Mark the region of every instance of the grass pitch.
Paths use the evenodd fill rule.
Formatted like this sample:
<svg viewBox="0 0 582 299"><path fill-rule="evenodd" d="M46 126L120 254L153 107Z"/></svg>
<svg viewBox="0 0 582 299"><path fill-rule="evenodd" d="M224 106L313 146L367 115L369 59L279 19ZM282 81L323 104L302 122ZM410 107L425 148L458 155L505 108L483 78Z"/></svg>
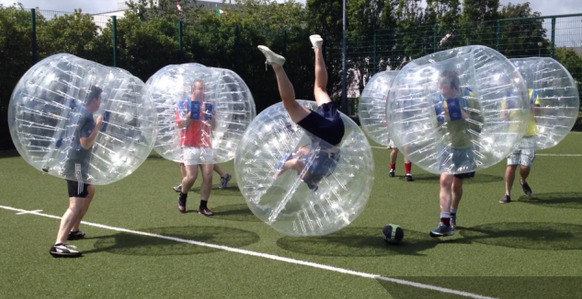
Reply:
<svg viewBox="0 0 582 299"><path fill-rule="evenodd" d="M15 152L0 153L0 251L0 290L3 298L194 298L442 298L459 297L482 298L582 298L582 216L582 186L580 177L582 162L582 133L572 133L556 147L538 152L528 181L535 195L531 199L524 196L516 179L510 204L497 203L504 192L504 162L477 172L476 178L465 183L463 200L458 211L458 228L454 236L441 239L430 238L428 233L438 223L438 176L424 172L413 166L414 182L405 182L402 155L397 163L397 177L388 178L389 150L374 146L375 182L366 209L352 224L336 233L320 237L294 238L280 234L250 213L233 177L228 189L219 190L216 175L209 205L218 215L209 218L196 214L198 181L189 197L188 208L192 213L181 214L177 210L177 195L171 188L180 178L178 165L153 155L132 175L116 183L97 187L97 194L81 228L88 234L86 240L72 241L85 255L77 259L54 259L48 252L55 238L60 218L68 204L65 181L33 169ZM403 244L391 246L382 241L381 228L388 223L396 223L403 227L405 235ZM223 165L224 170L234 174L231 162Z"/></svg>

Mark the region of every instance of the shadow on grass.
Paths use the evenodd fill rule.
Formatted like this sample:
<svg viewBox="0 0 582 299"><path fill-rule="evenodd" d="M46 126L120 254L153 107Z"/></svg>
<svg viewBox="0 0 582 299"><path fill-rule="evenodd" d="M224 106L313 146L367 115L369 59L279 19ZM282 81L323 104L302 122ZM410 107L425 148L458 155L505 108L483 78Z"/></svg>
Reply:
<svg viewBox="0 0 582 299"><path fill-rule="evenodd" d="M484 174L477 173L474 178L465 180L466 184L475 184L499 182L505 181L504 180L503 176ZM410 183L438 183L440 179L440 176L435 174L413 174L414 181ZM406 181L405 176L398 176L395 178L402 181Z"/></svg>
<svg viewBox="0 0 582 299"><path fill-rule="evenodd" d="M290 251L312 255L325 256L352 256L357 257L378 256L401 255L423 255L419 252L435 247L439 243L429 236L427 232L420 232L409 230L404 230L404 240L399 244L387 244L382 237L381 232L381 228L376 227L354 228L349 227L325 236L315 237L283 237L277 241L277 245L281 248Z"/></svg>
<svg viewBox="0 0 582 299"><path fill-rule="evenodd" d="M20 156L17 150L4 150L0 151L0 158L7 158Z"/></svg>
<svg viewBox="0 0 582 299"><path fill-rule="evenodd" d="M500 223L488 224L466 228L462 228L457 231L464 238L457 241L462 242L469 243L473 242L491 245L522 249L539 250L582 250L582 225L563 223L533 222L525 222L521 223Z"/></svg>
<svg viewBox="0 0 582 299"><path fill-rule="evenodd" d="M218 206L212 209L215 213L214 218L233 221L252 222L261 222L261 220L253 214L246 204L239 204L235 205L228 205Z"/></svg>
<svg viewBox="0 0 582 299"><path fill-rule="evenodd" d="M539 205L546 207L559 208L582 209L582 193L578 192L558 192L554 193L549 193L535 194L531 199L524 195L520 197L517 202L530 204Z"/></svg>
<svg viewBox="0 0 582 299"><path fill-rule="evenodd" d="M242 195L236 184L237 183L229 183L229 186L223 189L219 189L220 182L217 179L218 183L215 182L212 187L211 196L214 194L219 195L237 195L242 196ZM194 186L188 191L198 193L200 192L200 187L202 186ZM175 193L178 194L178 192Z"/></svg>
<svg viewBox="0 0 582 299"><path fill-rule="evenodd" d="M85 240L91 240L96 239L93 250L84 251L83 254L88 254L102 252L106 252L115 254L149 256L180 255L186 255L208 253L221 250L206 246L198 242L208 243L214 245L220 245L239 248L258 242L260 238L256 233L240 229L224 227L194 226L186 227L170 227L146 229L140 230L148 235L140 235L128 233L119 233L108 236L96 238L88 238Z"/></svg>
<svg viewBox="0 0 582 299"><path fill-rule="evenodd" d="M540 250L582 250L582 225L559 223L552 223L528 222L526 223L500 223L490 224L468 228L459 227L456 234L463 237L441 238L431 238L427 232L420 232L405 229L402 243L395 245L387 244L381 236L381 228L347 228L326 236L314 237L283 237L276 242L279 247L286 250L305 254L323 256L361 257L374 256L405 255L422 255L423 251L444 243L469 244L474 242L483 244L523 249Z"/></svg>
<svg viewBox="0 0 582 299"><path fill-rule="evenodd" d="M503 298L582 298L582 288L579 287L582 282L582 277L504 277L466 276L462 277L456 276L443 276L433 277L427 276L425 277L397 277L377 280L389 293L394 298L431 298L435 299L444 298L465 298L474 296L462 296L444 292L443 290L429 289L428 286L436 286L458 291L467 292L484 296ZM393 282L396 279L401 279L407 282L415 282L427 285L427 288L412 287L406 284Z"/></svg>

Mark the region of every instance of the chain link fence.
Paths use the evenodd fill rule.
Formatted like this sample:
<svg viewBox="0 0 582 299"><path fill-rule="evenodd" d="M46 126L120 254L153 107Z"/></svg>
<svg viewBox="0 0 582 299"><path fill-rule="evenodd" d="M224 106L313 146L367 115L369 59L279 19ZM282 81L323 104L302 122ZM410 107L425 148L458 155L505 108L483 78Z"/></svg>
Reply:
<svg viewBox="0 0 582 299"><path fill-rule="evenodd" d="M582 14L512 19L506 19L488 22L460 24L456 26L413 26L405 30L399 29L376 30L370 35L348 40L346 54L348 85L347 96L352 105L357 107L357 99L367 83L374 74L383 71L396 69L405 62L417 58L439 51L467 45L483 45L493 48L509 58L517 58L538 56L543 57L551 57L564 64L576 81L578 86L578 91L582 90L582 66L575 67L566 63L568 56L575 55L582 57ZM532 26L541 28L541 30L531 30ZM564 54L563 50L571 51ZM349 111L356 111L352 107Z"/></svg>
<svg viewBox="0 0 582 299"><path fill-rule="evenodd" d="M340 98L343 93L347 94L347 107L342 107L342 112L355 117L358 98L365 85L373 75L381 71L395 69L406 61L439 51L461 46L478 44L487 46L497 50L509 58L540 56L555 58L568 69L577 82L579 91L582 90L582 65L568 65L568 57L574 55L578 56L578 61L582 60L582 14L512 19L505 19L487 22L458 24L453 26L448 25L412 26L405 29L377 29L367 35L360 35L346 40L345 64L347 69L346 90L343 90L340 73L342 64L341 40L326 44L328 65L333 98ZM266 30L262 33L269 36L267 40L277 40L292 61L296 52L293 48L293 42L304 37L306 32L292 32L285 30L275 32ZM255 40L261 39L256 37L252 40L244 40L241 28L234 28L235 42L231 50L242 53L253 50ZM102 30L111 23L115 12L105 14L91 15L93 22L99 27L97 34L101 34ZM205 30L196 28L195 24L186 24L183 30L178 30L175 38L180 46L179 51L189 50L187 41L182 48L183 32L189 30ZM249 57L233 57L233 62L225 66L237 71L246 68L245 63L249 63ZM0 110L0 123L2 139L9 138L5 105ZM72 13L48 10L36 10L47 21ZM291 74L300 74L310 62L298 56L294 64L302 67L288 70ZM33 58L40 59L37 54L42 51L33 39L30 48ZM110 52L112 65L116 65L118 58L115 50ZM204 61L207 65L223 65L224 61ZM1 88L7 90L13 88L0 82ZM31 21L31 32L36 32L35 22ZM246 81L257 81L257 78L242 78ZM159 59L159 57L140 57L140 59ZM35 10L31 9L31 16L35 14ZM577 126L581 126L580 117ZM255 29L255 34L262 31ZM216 55L223 60L224 56ZM117 18L123 17L118 13Z"/></svg>

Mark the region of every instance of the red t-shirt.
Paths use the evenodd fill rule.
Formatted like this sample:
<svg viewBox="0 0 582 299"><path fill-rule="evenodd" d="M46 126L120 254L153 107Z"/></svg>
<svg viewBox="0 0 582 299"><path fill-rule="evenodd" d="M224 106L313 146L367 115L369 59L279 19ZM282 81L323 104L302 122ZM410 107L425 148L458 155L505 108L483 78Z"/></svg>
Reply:
<svg viewBox="0 0 582 299"><path fill-rule="evenodd" d="M210 125L200 120L190 120L189 124L186 128L182 128L181 130L180 147L187 146L202 148L211 148L210 133ZM179 111L177 114L177 124L179 124L181 120ZM203 111L201 109L201 120L203 116Z"/></svg>

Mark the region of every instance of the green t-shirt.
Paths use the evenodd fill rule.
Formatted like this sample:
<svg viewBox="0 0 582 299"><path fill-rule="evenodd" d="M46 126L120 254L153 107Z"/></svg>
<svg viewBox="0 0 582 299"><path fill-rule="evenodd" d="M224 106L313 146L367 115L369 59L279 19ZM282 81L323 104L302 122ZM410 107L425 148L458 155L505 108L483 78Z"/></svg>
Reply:
<svg viewBox="0 0 582 299"><path fill-rule="evenodd" d="M473 146L472 140L478 137L483 119L480 107L477 102L475 95L469 88L462 88L462 94L456 98L446 99L439 93L438 99L435 103L435 109L437 116L437 120L438 130L442 138L443 143L455 149L465 149ZM452 110L454 106L461 111L460 115ZM445 113L445 108L449 109L450 113Z"/></svg>

